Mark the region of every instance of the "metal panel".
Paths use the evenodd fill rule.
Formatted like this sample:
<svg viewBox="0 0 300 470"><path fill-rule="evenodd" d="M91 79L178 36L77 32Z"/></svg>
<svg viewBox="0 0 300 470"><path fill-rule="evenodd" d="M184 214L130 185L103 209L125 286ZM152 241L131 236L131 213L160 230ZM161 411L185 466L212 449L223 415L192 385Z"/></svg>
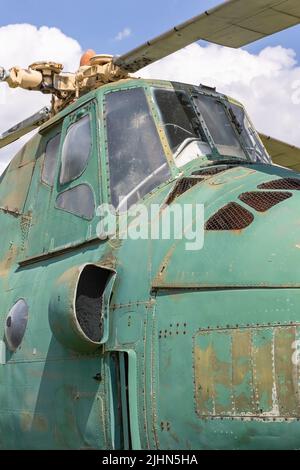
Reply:
<svg viewBox="0 0 300 470"><path fill-rule="evenodd" d="M293 346L300 329L299 323L291 326L259 327L247 328L240 330L231 329L204 331L200 331L195 337L195 387L197 412L200 417L222 417L243 418L248 417L284 419L300 418L299 385L299 373L297 364L292 361Z"/></svg>

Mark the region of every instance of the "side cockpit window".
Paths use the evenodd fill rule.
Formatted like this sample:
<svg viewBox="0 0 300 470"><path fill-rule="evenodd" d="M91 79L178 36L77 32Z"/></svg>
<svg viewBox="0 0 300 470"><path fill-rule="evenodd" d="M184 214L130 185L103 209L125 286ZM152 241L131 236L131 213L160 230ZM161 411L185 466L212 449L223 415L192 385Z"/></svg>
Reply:
<svg viewBox="0 0 300 470"><path fill-rule="evenodd" d="M64 139L61 152L61 165L58 186L58 194L56 198L55 208L89 221L93 219L95 212L95 195L93 190L89 183L94 180L95 174L91 174L90 162L92 162L91 156L93 151L94 141L92 126L92 107L86 107L78 110L73 114L66 118L65 125Z"/></svg>
<svg viewBox="0 0 300 470"><path fill-rule="evenodd" d="M67 190L59 194L56 200L56 208L60 209L83 218L90 221L93 217L95 212L95 204L94 195L92 190L90 186L86 184L80 184L73 188Z"/></svg>
<svg viewBox="0 0 300 470"><path fill-rule="evenodd" d="M61 133L58 133L52 138L48 142L45 150L45 154L43 167L42 172L42 181L48 185L52 187L54 184L56 166L60 143Z"/></svg>
<svg viewBox="0 0 300 470"><path fill-rule="evenodd" d="M63 144L61 162L60 184L63 185L75 180L83 173L86 168L91 152L92 146L91 123L89 113L87 115L70 125Z"/></svg>

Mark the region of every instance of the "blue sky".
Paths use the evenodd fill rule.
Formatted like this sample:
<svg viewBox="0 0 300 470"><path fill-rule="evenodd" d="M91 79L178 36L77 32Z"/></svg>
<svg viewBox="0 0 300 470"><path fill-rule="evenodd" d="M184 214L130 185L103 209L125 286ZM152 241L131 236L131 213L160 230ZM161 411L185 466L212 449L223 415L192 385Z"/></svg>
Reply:
<svg viewBox="0 0 300 470"><path fill-rule="evenodd" d="M93 48L99 53L108 53L115 54L125 52L154 37L169 29L173 26L219 4L220 0L165 0L142 1L138 0L115 0L111 1L87 0L81 3L71 0L52 0L48 2L37 0L2 1L0 26L18 23L28 23L38 26L46 25L58 27L66 34L78 40L84 49ZM269 45L273 46L278 45L294 48L297 53L298 63L300 58L300 41L295 39L300 36L300 26L290 30L282 32L247 47L250 52L255 53ZM131 34L120 41L115 40L118 33L125 28L131 29Z"/></svg>

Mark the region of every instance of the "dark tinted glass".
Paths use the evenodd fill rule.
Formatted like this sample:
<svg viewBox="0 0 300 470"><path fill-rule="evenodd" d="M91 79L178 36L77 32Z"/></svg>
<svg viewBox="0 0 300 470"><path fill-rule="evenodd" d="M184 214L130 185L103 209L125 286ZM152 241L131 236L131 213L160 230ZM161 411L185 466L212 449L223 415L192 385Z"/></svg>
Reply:
<svg viewBox="0 0 300 470"><path fill-rule="evenodd" d="M131 205L170 177L170 172L156 128L148 106L143 88L136 88L117 92L106 94L106 113L108 148L110 171L110 184L112 204L117 208L119 204L119 198L127 197Z"/></svg>
<svg viewBox="0 0 300 470"><path fill-rule="evenodd" d="M201 125L191 102L186 92L170 90L156 89L154 92L155 99L159 109L171 149L175 152L181 144L184 141L189 138L198 138L205 142L206 140L205 136L201 128Z"/></svg>
<svg viewBox="0 0 300 470"><path fill-rule="evenodd" d="M74 180L81 175L86 167L91 151L92 141L90 119L89 115L87 115L70 126L64 141L62 152L62 162L60 179L60 183L64 184Z"/></svg>
<svg viewBox="0 0 300 470"><path fill-rule="evenodd" d="M8 347L11 351L15 351L20 345L24 336L28 320L28 306L26 302L21 298L12 308L7 317L6 321L5 330L5 334Z"/></svg>
<svg viewBox="0 0 300 470"><path fill-rule="evenodd" d="M51 186L53 186L54 182L55 173L57 157L59 149L61 133L59 133L49 141L46 147L45 154L43 169L42 174L42 181L46 183Z"/></svg>
<svg viewBox="0 0 300 470"><path fill-rule="evenodd" d="M199 95L195 100L200 112L202 115L213 139L216 145L226 146L233 147L239 147L240 149L240 144L234 130L231 122L222 103L212 97L201 95Z"/></svg>
<svg viewBox="0 0 300 470"><path fill-rule="evenodd" d="M88 220L91 220L94 216L95 208L95 204L93 192L89 186L85 184L82 184L75 187L65 191L58 195L56 202L56 207L65 211L73 214Z"/></svg>

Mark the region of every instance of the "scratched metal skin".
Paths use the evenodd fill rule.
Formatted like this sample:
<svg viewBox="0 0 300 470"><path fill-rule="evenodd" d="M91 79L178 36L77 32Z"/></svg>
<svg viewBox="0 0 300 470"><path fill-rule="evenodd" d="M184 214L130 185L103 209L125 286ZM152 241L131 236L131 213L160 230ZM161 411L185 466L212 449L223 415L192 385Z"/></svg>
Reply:
<svg viewBox="0 0 300 470"><path fill-rule="evenodd" d="M0 222L1 230L0 261L0 339L4 339L5 318L16 299L25 298L29 306L29 319L23 343L14 354L7 351L6 364L0 365L0 449L111 449L118 446L118 423L113 415L112 390L117 385L109 360L111 352L126 351L129 355L129 404L133 447L147 449L292 449L300 447L299 370L292 362L294 342L299 339L300 317L300 277L299 192L292 191L292 197L262 214L239 202L254 215L254 222L242 231L206 232L204 249L196 253L185 251L183 240L128 240L96 241L97 218L87 221L53 209L57 188L49 189L40 181L45 141L55 134L59 121L90 101L95 118L93 131L97 139L85 178L92 187L99 203L109 201L108 173L102 114L103 94L109 90L143 85L146 89L152 82L136 80L109 85L87 95L59 115L43 129L17 157L0 181ZM103 346L83 353L66 347L51 329L53 301L60 278L68 286L73 286L76 268L88 263L94 263L117 271L108 319L109 337ZM179 204L198 202L205 204L207 219L227 203L236 202L242 192L255 191L260 184L279 178L297 176L295 172L270 165L242 165L202 181L176 199ZM171 163L172 178L143 199L145 204L163 204L174 187L178 171ZM195 161L183 168L183 175L189 175L206 162ZM73 307L70 289L66 289L68 297L61 299L70 311ZM167 156L172 161L165 139L161 137ZM96 123L96 116L100 117L100 127Z"/></svg>

